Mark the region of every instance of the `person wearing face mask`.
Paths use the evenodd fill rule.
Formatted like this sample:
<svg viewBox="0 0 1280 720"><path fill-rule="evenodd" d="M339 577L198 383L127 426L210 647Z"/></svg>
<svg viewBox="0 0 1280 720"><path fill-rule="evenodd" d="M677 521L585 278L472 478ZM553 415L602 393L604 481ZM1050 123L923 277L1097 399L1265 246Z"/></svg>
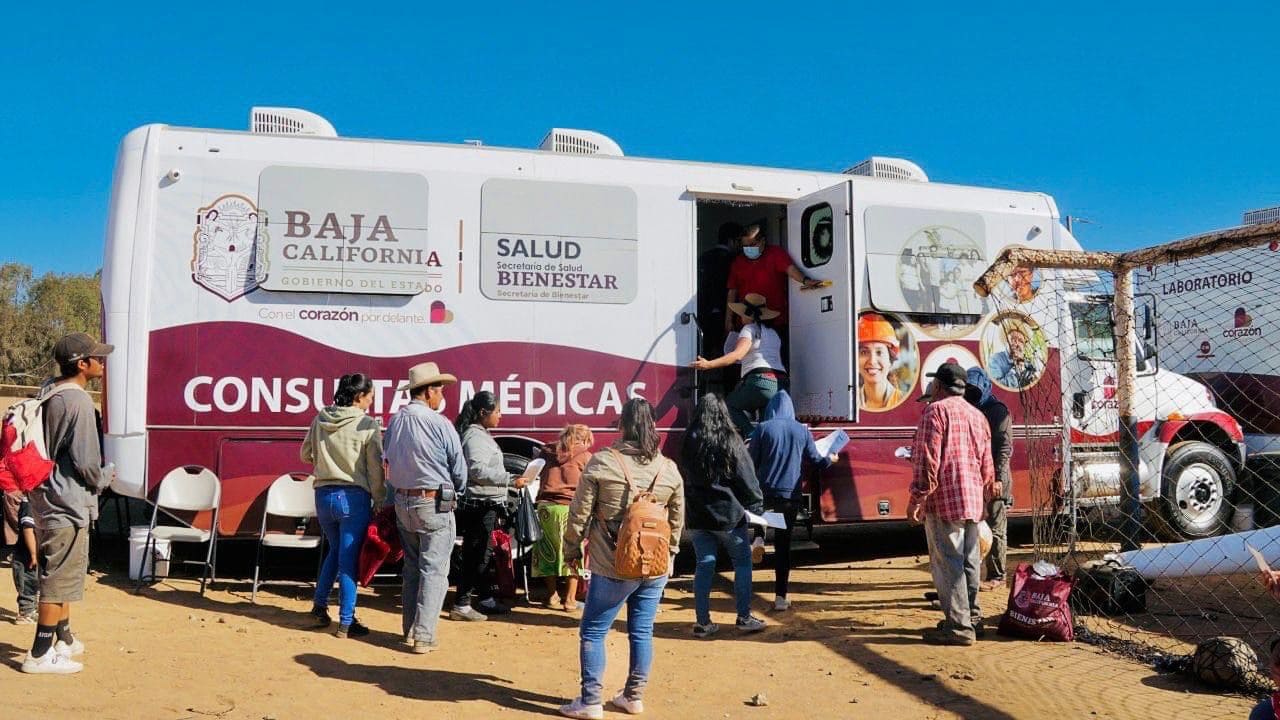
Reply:
<svg viewBox="0 0 1280 720"><path fill-rule="evenodd" d="M788 305L787 282L788 278L800 283L806 288L819 287L821 282L804 276L782 247L767 245L764 231L759 224L752 224L745 227L740 240L742 254L734 258L730 267L727 288L726 307L751 293L763 295L770 307L777 309L780 315L779 325L785 325ZM725 332L732 331L733 312L725 312Z"/></svg>
<svg viewBox="0 0 1280 720"><path fill-rule="evenodd" d="M357 637L367 635L370 631L355 618L356 580L360 550L370 522L372 506L382 500L384 482L382 432L377 421L367 414L374 397L372 380L363 373L351 373L340 378L332 405L323 408L312 423L300 450L301 461L314 465L317 518L325 537L327 550L318 578L311 613L320 628L332 623L327 608L329 595L336 578L339 583L339 637Z"/></svg>

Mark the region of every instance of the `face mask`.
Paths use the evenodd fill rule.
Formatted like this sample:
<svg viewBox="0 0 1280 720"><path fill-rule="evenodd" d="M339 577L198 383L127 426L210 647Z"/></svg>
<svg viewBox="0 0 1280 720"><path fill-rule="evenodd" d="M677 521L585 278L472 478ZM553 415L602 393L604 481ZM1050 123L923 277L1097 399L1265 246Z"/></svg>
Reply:
<svg viewBox="0 0 1280 720"><path fill-rule="evenodd" d="M753 260L759 258L762 254L763 249L758 246L747 246L743 248L743 252L746 257Z"/></svg>

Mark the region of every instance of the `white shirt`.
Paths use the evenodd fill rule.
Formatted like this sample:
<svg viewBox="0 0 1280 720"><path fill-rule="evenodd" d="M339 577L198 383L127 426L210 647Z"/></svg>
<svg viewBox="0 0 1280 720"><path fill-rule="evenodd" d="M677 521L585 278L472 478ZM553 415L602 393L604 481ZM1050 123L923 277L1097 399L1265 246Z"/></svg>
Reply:
<svg viewBox="0 0 1280 720"><path fill-rule="evenodd" d="M739 339L744 337L751 341L751 346L748 352L740 361L741 375L745 376L754 370L769 369L786 372L781 356L781 338L772 328L751 323L743 327L741 331L730 333L726 340L724 348L726 354L735 348Z"/></svg>

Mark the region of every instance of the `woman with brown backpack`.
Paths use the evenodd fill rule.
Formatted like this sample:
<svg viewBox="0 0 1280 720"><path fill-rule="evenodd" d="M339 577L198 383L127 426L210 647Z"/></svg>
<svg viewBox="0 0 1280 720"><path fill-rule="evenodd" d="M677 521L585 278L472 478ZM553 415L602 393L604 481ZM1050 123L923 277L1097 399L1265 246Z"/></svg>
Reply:
<svg viewBox="0 0 1280 720"><path fill-rule="evenodd" d="M630 655L630 666L625 688L609 702L619 710L631 714L643 713L642 694L647 684L652 658L653 623L683 527L684 485L675 464L660 454L651 406L642 398L631 399L621 408L621 438L606 450L595 453L584 470L569 511L569 518L563 542L565 561L575 568L582 561L582 541L586 538L590 557L591 577L580 627L581 695L559 709L562 715L574 718L603 718L602 680L605 668L605 636L621 609L626 605Z"/></svg>

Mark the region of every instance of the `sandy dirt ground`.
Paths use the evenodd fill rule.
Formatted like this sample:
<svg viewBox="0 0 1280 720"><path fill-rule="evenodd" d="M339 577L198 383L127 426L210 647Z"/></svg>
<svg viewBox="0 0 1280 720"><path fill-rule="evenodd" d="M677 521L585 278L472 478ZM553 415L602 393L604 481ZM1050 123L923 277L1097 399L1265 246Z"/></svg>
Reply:
<svg viewBox="0 0 1280 720"><path fill-rule="evenodd" d="M302 585L268 585L252 606L247 582L222 581L203 599L191 580L172 579L135 595L124 575L123 548L104 548L72 623L88 647L85 672L74 676L23 676L18 669L33 629L0 621L0 691L6 717L270 720L366 717L488 718L549 716L578 689L576 616L533 605L481 624L441 621L441 649L425 656L410 655L399 642L398 587L361 590L359 616L374 630L369 638L344 640L304 628L309 593ZM885 541L877 533L823 540L823 549L799 554L804 566L793 571L792 612L764 613L772 598L772 570L756 570L756 609L771 625L761 635L741 636L727 628L712 640L692 639L693 599L689 575L671 580L657 622L654 673L645 700L650 718L1150 718L1246 718L1252 699L1217 694L1196 684L1081 644L1053 644L990 638L971 648L939 648L922 644L918 633L940 618L921 597L931 586L918 530L904 530ZM618 690L626 673L626 635L617 631L610 638L606 693ZM723 625L733 623L727 571L713 589L713 615ZM0 616L10 616L14 606L8 569L0 573ZM983 594L984 612L991 619L1003 610L1004 598ZM764 694L769 705L757 708L746 703L755 694Z"/></svg>

